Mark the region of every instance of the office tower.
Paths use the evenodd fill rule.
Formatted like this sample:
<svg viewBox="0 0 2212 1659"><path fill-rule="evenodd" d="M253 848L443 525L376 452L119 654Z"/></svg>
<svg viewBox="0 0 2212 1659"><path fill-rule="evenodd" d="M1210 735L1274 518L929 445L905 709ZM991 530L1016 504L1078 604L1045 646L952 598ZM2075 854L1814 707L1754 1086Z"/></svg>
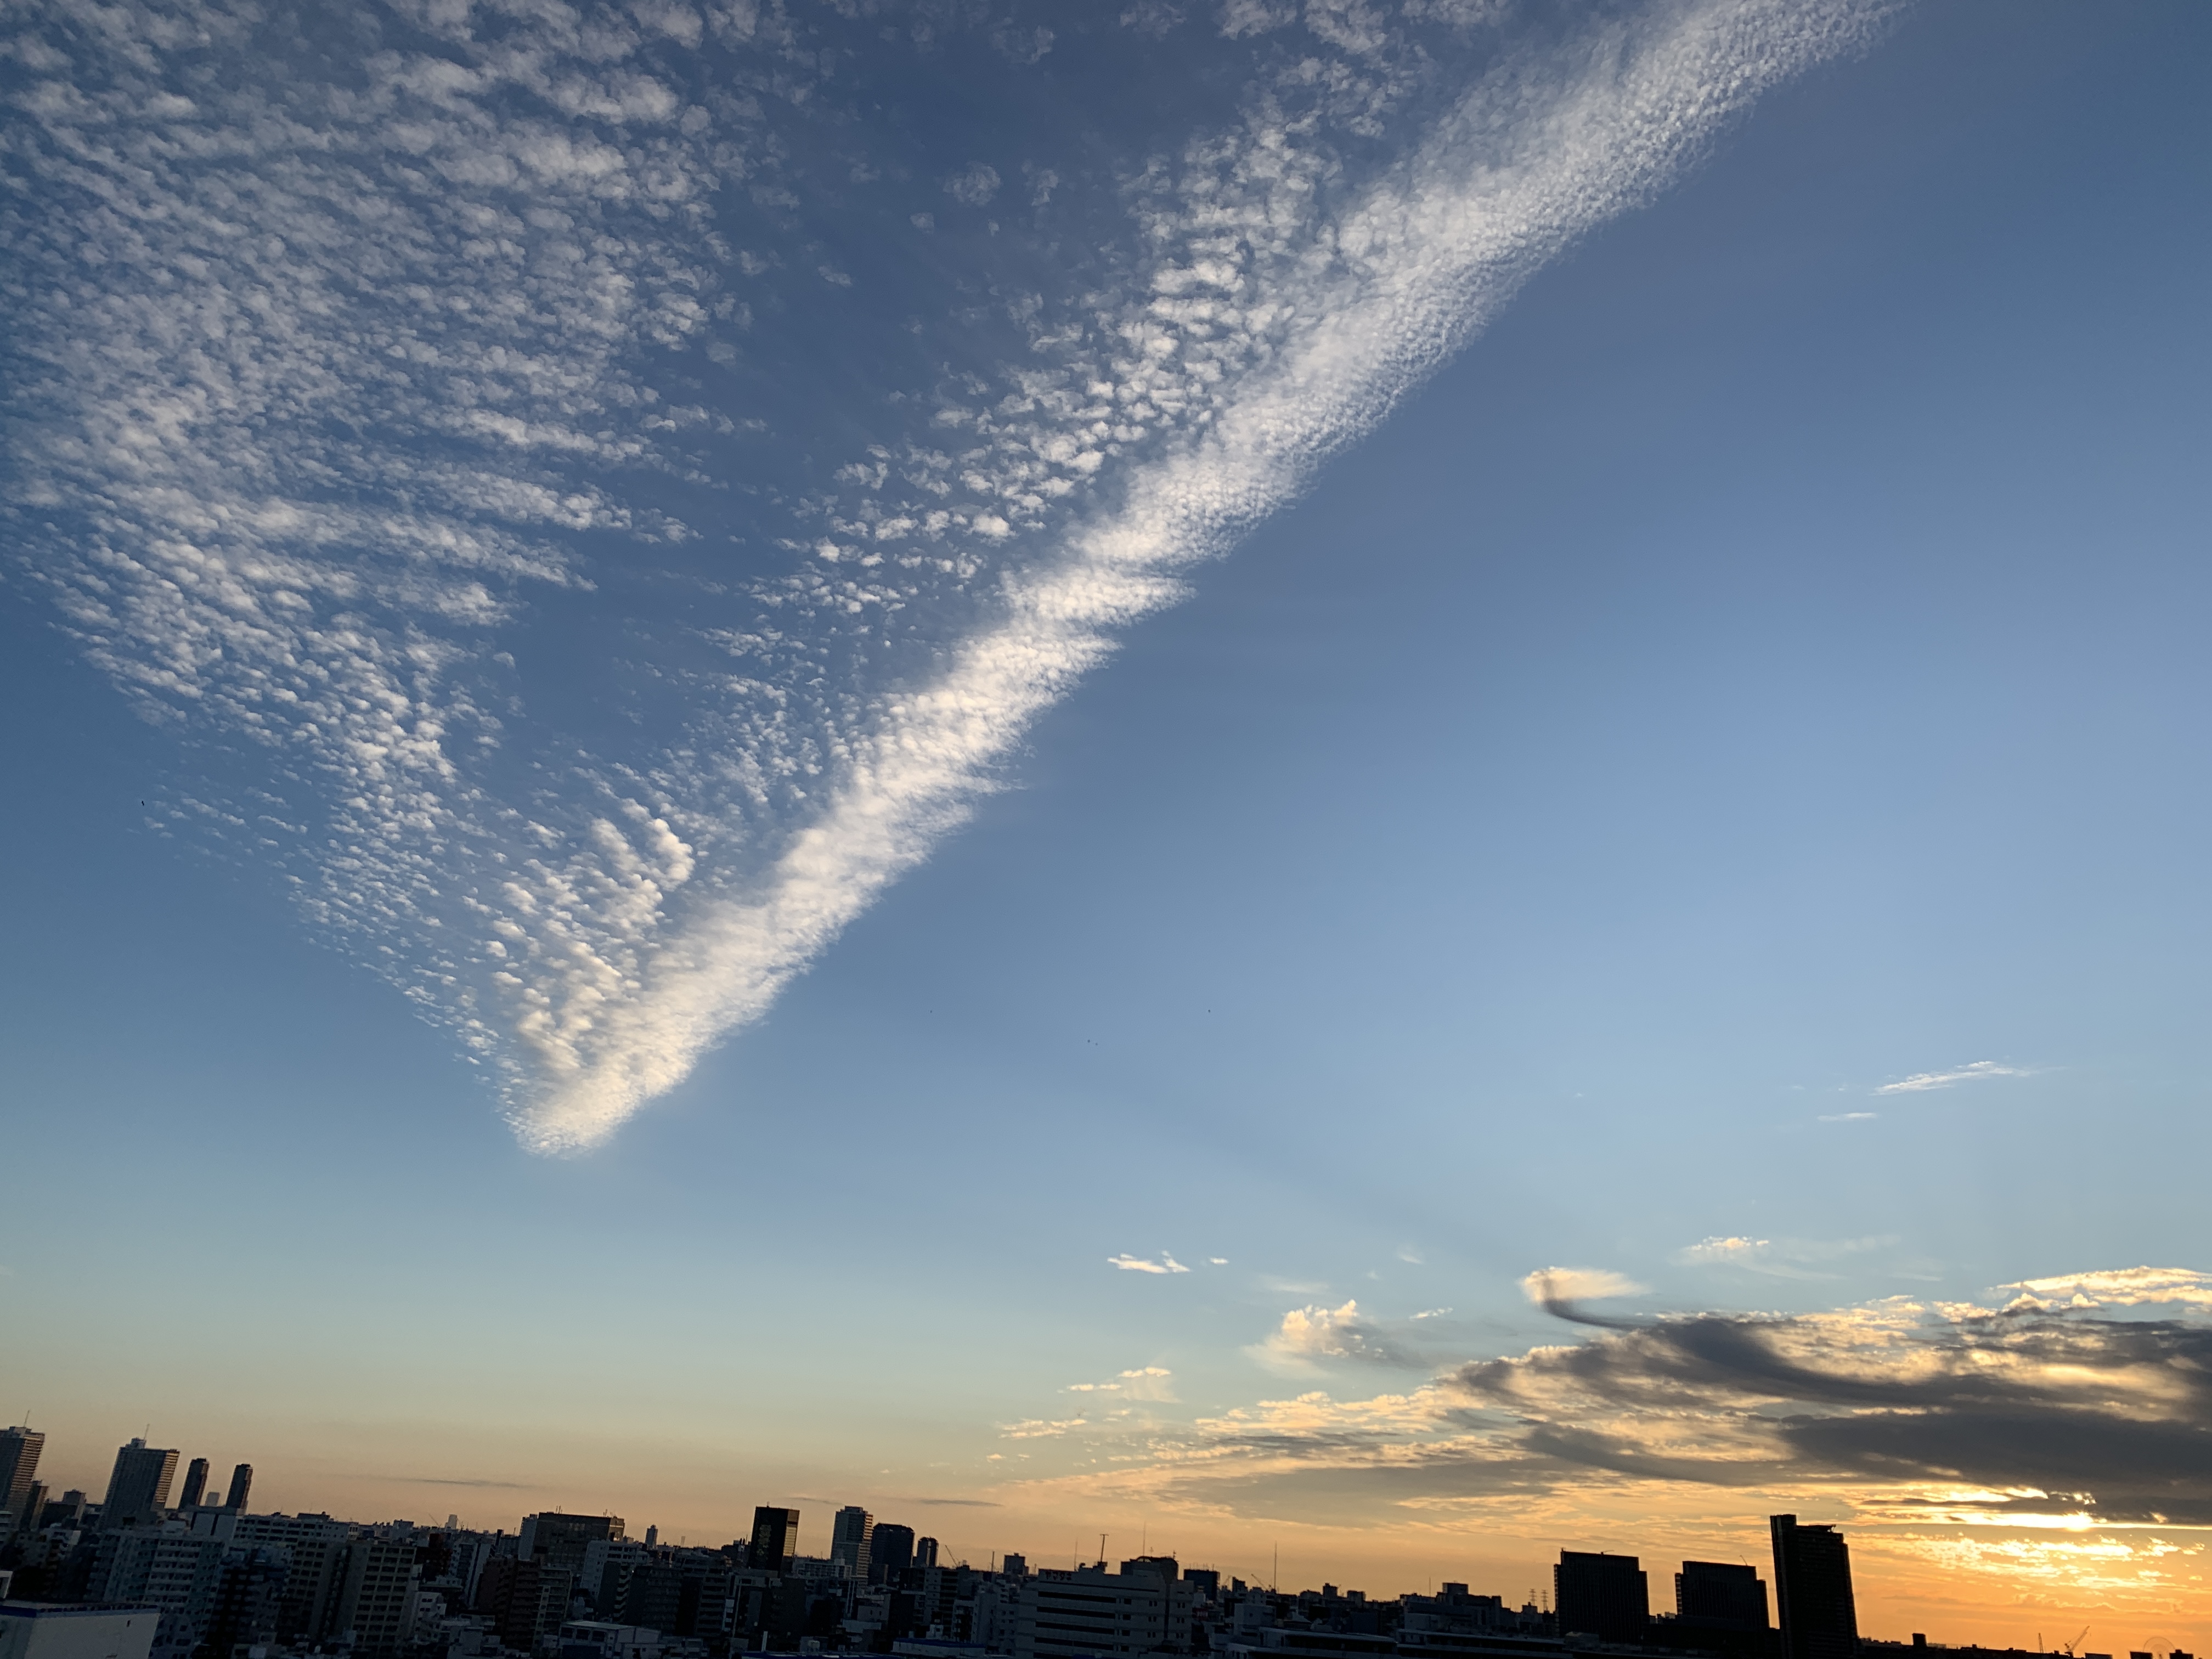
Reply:
<svg viewBox="0 0 2212 1659"><path fill-rule="evenodd" d="M251 1464L242 1462L235 1466L232 1474L224 1503L224 1508L242 1512L247 1508L254 1470Z"/></svg>
<svg viewBox="0 0 2212 1659"><path fill-rule="evenodd" d="M934 1537L924 1536L915 1540L914 1565L932 1569L939 1565L939 1543Z"/></svg>
<svg viewBox="0 0 2212 1659"><path fill-rule="evenodd" d="M909 1526L878 1522L869 1530L866 1553L866 1575L872 1582L896 1582L896 1575L913 1565L915 1534Z"/></svg>
<svg viewBox="0 0 2212 1659"><path fill-rule="evenodd" d="M38 1516L24 1515L45 1439L44 1433L20 1425L0 1430L0 1534L8 1531L11 1523L18 1521L26 1527L35 1525Z"/></svg>
<svg viewBox="0 0 2212 1659"><path fill-rule="evenodd" d="M1028 1571L1024 1554L1018 1553L1009 1553L1003 1557L999 1570L1002 1575L1016 1578L1026 1577Z"/></svg>
<svg viewBox="0 0 2212 1659"><path fill-rule="evenodd" d="M610 1516L591 1516L545 1512L526 1518L522 1523L519 1546L521 1555L543 1559L550 1568L568 1573L573 1580L580 1576L587 1546L593 1540L622 1539L624 1535L623 1518Z"/></svg>
<svg viewBox="0 0 2212 1659"><path fill-rule="evenodd" d="M830 1554L831 1559L844 1562L849 1577L866 1580L869 1573L871 1535L874 1526L872 1516L857 1505L840 1509L834 1516Z"/></svg>
<svg viewBox="0 0 2212 1659"><path fill-rule="evenodd" d="M350 1646L357 1659L388 1659L404 1648L410 1637L420 1570L415 1546L398 1539L362 1538L351 1542L334 1623L341 1642L350 1633Z"/></svg>
<svg viewBox="0 0 2212 1659"><path fill-rule="evenodd" d="M571 1574L548 1567L541 1557L494 1557L488 1560L478 1583L475 1610L492 1616L502 1645L528 1652L535 1650L538 1638L563 1621L574 1581Z"/></svg>
<svg viewBox="0 0 2212 1659"><path fill-rule="evenodd" d="M1680 1619L1740 1629L1764 1631L1769 1627L1767 1585L1750 1565L1685 1560L1675 1577L1676 1615Z"/></svg>
<svg viewBox="0 0 2212 1659"><path fill-rule="evenodd" d="M781 1571L787 1562L798 1554L799 1510L769 1506L756 1507L748 1555L749 1564L755 1568L774 1571Z"/></svg>
<svg viewBox="0 0 2212 1659"><path fill-rule="evenodd" d="M274 1642L284 1585L289 1571L289 1559L281 1549L256 1547L227 1551L204 1638L204 1650L210 1656L230 1656L241 1645L261 1645Z"/></svg>
<svg viewBox="0 0 2212 1659"><path fill-rule="evenodd" d="M1776 1595L1784 1659L1855 1659L1859 1645L1846 1541L1830 1524L1799 1525L1794 1515L1771 1516Z"/></svg>
<svg viewBox="0 0 2212 1659"><path fill-rule="evenodd" d="M118 1451L101 1515L100 1526L105 1530L158 1521L167 1507L171 1484L174 1477L179 1455L177 1449L149 1448L142 1437L135 1437Z"/></svg>
<svg viewBox="0 0 2212 1659"><path fill-rule="evenodd" d="M1647 1579L1636 1557L1605 1553L1563 1551L1554 1571L1554 1605L1559 1632L1595 1637L1602 1641L1632 1644L1644 1640L1649 1613Z"/></svg>
<svg viewBox="0 0 2212 1659"><path fill-rule="evenodd" d="M193 1509L201 1504L206 1490L210 1467L208 1458L194 1458L188 1466L178 1507L185 1510Z"/></svg>

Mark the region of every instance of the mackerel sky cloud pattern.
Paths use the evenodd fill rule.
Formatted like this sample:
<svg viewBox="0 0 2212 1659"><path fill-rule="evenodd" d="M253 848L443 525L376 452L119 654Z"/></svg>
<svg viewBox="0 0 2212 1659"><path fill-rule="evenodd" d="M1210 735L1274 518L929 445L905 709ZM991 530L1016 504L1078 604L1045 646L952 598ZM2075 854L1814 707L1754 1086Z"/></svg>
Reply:
<svg viewBox="0 0 2212 1659"><path fill-rule="evenodd" d="M495 1077L519 1135L543 1152L592 1146L749 1020L990 788L1024 729L1207 559L1296 494L1575 239L1661 190L1765 89L1869 38L1881 9L1851 1L1698 0L1579 20L1438 0L1133 13L1082 54L1017 8L979 16L888 5L853 19L799 7L635 5L21 7L4 49L10 542L87 656L194 756L155 819L279 871L310 920L450 1028ZM974 130L915 131L878 112L920 76L973 92ZM1082 103L1083 135L1015 127L1042 86Z"/></svg>

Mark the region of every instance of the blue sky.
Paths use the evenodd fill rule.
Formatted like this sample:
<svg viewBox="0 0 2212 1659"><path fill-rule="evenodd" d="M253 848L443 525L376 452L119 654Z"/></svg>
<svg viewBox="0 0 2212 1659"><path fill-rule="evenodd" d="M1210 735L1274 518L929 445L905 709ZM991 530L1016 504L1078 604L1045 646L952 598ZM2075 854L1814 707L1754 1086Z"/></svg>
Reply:
<svg viewBox="0 0 2212 1659"><path fill-rule="evenodd" d="M409 388L363 392L342 441L331 401L377 368L255 311L251 271L206 276L281 420L196 412L130 477L69 434L144 416L146 375L183 401L216 371L186 373L149 298L59 231L9 257L46 306L18 337L6 651L9 1197L0 1385L51 1431L58 1474L88 1481L149 1417L158 1437L252 1459L277 1502L491 1522L559 1501L724 1534L778 1498L867 1501L980 1555L1164 1527L1223 1560L1290 1528L1318 1576L1380 1563L1515 1572L1563 1543L1733 1536L1759 1503L1547 1479L1504 1502L1429 1463L1428 1487L1376 1487L1272 1418L1273 1455L1207 1483L1193 1449L1322 1392L1412 1437L1421 1389L1468 1363L1576 1338L1523 1291L1547 1267L1615 1275L1613 1311L1768 1310L1905 1342L1881 1298L1998 1304L2027 1280L2202 1267L2206 180L2202 15L2189 8L1829 9L1834 33L1720 5L1473 24L1357 8L1243 29L1236 9L1128 21L995 14L920 42L909 13L793 15L835 40L809 103L760 18L625 22L640 75L710 114L598 116L554 75L452 118L542 145L650 128L639 153L697 187L660 217L568 176L452 185L462 204L538 195L633 260L630 313L580 351L593 294L523 245L541 319L511 337L469 320ZM357 794L364 763L326 721L266 745L240 736L283 677L237 637L176 681L198 622L151 599L99 628L85 594L167 592L101 551L201 529L200 552L245 571L296 559L313 640L356 605L371 644L330 648L344 670L413 685L456 759ZM1078 389L1119 319L1200 291L1157 273L1197 268L1202 210L1269 155L1313 166L1310 206L1250 234L1222 378L1191 372L1156 398L1154 422L1022 508L1051 398L1006 416L1005 386L1042 373ZM566 1018L588 975L496 914L495 866L658 882L661 921L611 883L574 913L635 977L554 1060L501 1001L500 962ZM994 681L983 738L901 713L1009 617L1092 605L1075 632L1031 634L1041 678ZM1898 1584L2002 1532L1992 1517L1924 1544L1887 1489L1779 1467L1771 1492L1893 1533ZM1755 107L1610 140L1633 98L1576 80L1607 28L1686 109L1751 64ZM1463 246L1313 276L1316 225L1455 223ZM232 166L331 293L281 152L182 169L168 185L200 205ZM2036 1604L2201 1621L2179 1592L2037 1560ZM19 224L78 187L21 159L79 116L20 89L10 115ZM462 140L413 137L416 89L313 118L386 159ZM1996 1555L1912 1615L1973 1621L2020 1590ZM938 781L836 818L884 756L931 750ZM253 36L217 46L211 85L248 108L276 49ZM2204 1306L2203 1280L2095 1281L2112 1310ZM599 435L532 441L467 424L593 406ZM1255 115L1322 82L1368 88L1306 127ZM1474 228L1430 211L1490 165L1502 191ZM900 500L968 515L936 538L878 533ZM421 345L422 319L382 292L347 303ZM1156 544L1135 582L1182 581L1159 609L1132 581L1114 535ZM789 849L842 823L801 903ZM497 252L452 276L454 294L509 292ZM987 489L916 458L969 441ZM408 46L479 64L499 30ZM95 349L94 301L141 331ZM1261 416L1286 447L1239 474Z"/></svg>

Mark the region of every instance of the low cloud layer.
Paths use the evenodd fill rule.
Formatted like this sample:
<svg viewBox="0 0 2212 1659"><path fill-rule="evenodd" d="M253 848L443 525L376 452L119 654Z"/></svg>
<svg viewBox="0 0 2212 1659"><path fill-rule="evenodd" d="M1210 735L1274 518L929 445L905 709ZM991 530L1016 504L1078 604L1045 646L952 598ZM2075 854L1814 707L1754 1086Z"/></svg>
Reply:
<svg viewBox="0 0 2212 1659"><path fill-rule="evenodd" d="M1154 1439L1133 1467L1085 1480L1163 1501L1323 1518L1454 1510L1507 1499L1516 1516L1544 1504L1570 1510L1593 1494L1663 1482L1679 1495L1705 1492L1753 1513L1765 1501L1845 1504L1863 1520L1929 1525L2081 1528L2212 1526L2212 1277L2188 1269L2139 1267L2040 1279L2002 1287L1984 1304L1893 1298L1813 1314L1695 1313L1612 1322L1579 1341L1445 1367L1413 1389L1346 1401L1319 1389L1200 1419L1185 1435ZM1341 1361L1371 1357L1391 1339L1352 1304L1292 1313L1267 1346L1280 1358ZM1594 1315L1554 1296L1553 1311L1588 1328Z"/></svg>

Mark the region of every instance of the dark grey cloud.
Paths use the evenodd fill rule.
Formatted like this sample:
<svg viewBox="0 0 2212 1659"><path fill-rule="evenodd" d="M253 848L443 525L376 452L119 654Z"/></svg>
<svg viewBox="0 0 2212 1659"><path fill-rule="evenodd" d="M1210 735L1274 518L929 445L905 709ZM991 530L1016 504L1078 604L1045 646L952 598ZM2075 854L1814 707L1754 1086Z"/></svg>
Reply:
<svg viewBox="0 0 2212 1659"><path fill-rule="evenodd" d="M1520 1426L1509 1438L1521 1453L1558 1465L1723 1485L1814 1480L1955 1484L2051 1495L1994 1500L1978 1508L2048 1510L2055 1499L2112 1521L2212 1522L2212 1330L2192 1321L2113 1318L2097 1312L2029 1306L1905 1322L1832 1315L1787 1317L1705 1314L1629 1326L1608 1320L1607 1334L1577 1346L1466 1364L1448 1376L1448 1387L1471 1403L1510 1413ZM1658 1418L1693 1413L1733 1428L1709 1437L1711 1454L1654 1455L1644 1443ZM1561 1316L1596 1324L1568 1304Z"/></svg>

